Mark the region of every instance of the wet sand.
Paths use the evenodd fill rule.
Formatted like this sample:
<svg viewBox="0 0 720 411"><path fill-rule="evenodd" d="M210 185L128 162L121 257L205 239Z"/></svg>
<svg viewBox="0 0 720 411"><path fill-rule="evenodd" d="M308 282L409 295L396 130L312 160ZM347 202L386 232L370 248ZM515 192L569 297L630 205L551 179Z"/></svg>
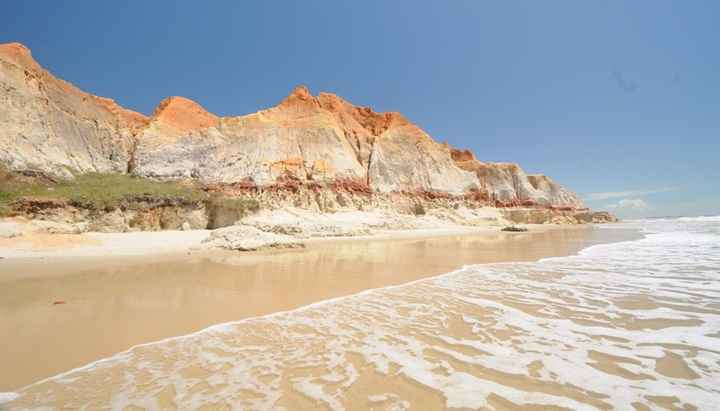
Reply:
<svg viewBox="0 0 720 411"><path fill-rule="evenodd" d="M535 232L515 234L493 232L423 238L368 239L312 242L305 250L244 254L224 252L113 258L45 258L0 260L0 335L3 341L0 357L0 391L9 391L124 350L138 344L193 332L215 324L292 309L322 300L356 293L363 290L403 283L451 271L466 264L506 261L528 261L550 256L568 255L594 244L638 238L639 234L629 230L599 230L589 227L553 228L535 228Z"/></svg>

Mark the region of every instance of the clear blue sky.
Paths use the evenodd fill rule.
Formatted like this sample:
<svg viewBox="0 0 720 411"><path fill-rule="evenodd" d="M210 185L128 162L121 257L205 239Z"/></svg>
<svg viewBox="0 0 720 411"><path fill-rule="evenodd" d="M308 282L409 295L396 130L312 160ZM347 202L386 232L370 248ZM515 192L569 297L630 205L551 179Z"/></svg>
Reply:
<svg viewBox="0 0 720 411"><path fill-rule="evenodd" d="M189 2L134 1L112 2L80 1L56 2L0 1L0 42L19 41L30 47L36 59L51 71L87 91L114 98L127 107L149 114L165 96L180 95L192 98L219 115L243 115L276 104L297 84L306 84L313 92L332 91L359 105L369 105L380 111L400 111L436 138L474 151L482 161L518 161L528 172L546 173L585 197L589 205L600 208L611 206L622 216L720 214L720 1L369 1L235 1Z"/></svg>

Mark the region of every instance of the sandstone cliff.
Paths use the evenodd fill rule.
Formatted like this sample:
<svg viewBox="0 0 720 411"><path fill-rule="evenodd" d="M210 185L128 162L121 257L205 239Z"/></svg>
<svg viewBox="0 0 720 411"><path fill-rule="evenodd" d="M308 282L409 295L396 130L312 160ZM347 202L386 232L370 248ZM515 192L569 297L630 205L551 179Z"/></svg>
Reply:
<svg viewBox="0 0 720 411"><path fill-rule="evenodd" d="M291 187L290 204L324 209L324 200L340 206L375 207L379 202L367 196L380 196L393 205L402 204L406 209L418 201L448 198L479 205L507 208L529 207L568 212L584 208L577 196L544 175L527 175L517 164L481 162L470 152L439 143L399 113L378 113L369 108L355 106L334 94L324 93L314 96L304 87L298 87L275 107L236 117L219 117L208 112L199 104L183 97L171 97L163 100L150 117L123 108L111 100L86 93L52 75L36 62L27 48L17 43L0 45L0 164L11 170L63 178L86 172L116 172L157 179L191 179L213 190L236 194L243 190L252 192L255 197L280 204L289 198L271 190Z"/></svg>
<svg viewBox="0 0 720 411"><path fill-rule="evenodd" d="M422 189L460 194L477 186L478 178L454 165L448 148L438 143L416 126L397 113L377 113L367 108L356 107L332 94L322 93L314 98L305 87L298 87L276 107L245 116L218 118L210 115L197 104L184 99L172 98L158 109L150 120L150 125L139 134L133 173L148 177L180 177L195 178L207 183L231 183L246 182L261 186L271 185L282 179L295 179L301 181L321 181L343 179L362 181L376 191L384 192ZM183 118L187 126L172 126L179 121L172 118ZM172 108L175 115L171 117L165 113Z"/></svg>
<svg viewBox="0 0 720 411"><path fill-rule="evenodd" d="M0 44L0 162L13 170L36 171L63 177L71 177L71 171L126 172L136 133L147 124L147 119L141 114L122 108L112 100L85 93L72 85L56 78L37 64L26 47L18 43Z"/></svg>
<svg viewBox="0 0 720 411"><path fill-rule="evenodd" d="M501 207L524 206L540 206L564 208L584 208L581 200L572 192L557 184L549 177L542 175L528 175L515 163L487 163L477 160L472 152L465 150L452 150L452 156L458 166L465 170L474 172L479 180L480 188L480 193L487 197L491 203Z"/></svg>

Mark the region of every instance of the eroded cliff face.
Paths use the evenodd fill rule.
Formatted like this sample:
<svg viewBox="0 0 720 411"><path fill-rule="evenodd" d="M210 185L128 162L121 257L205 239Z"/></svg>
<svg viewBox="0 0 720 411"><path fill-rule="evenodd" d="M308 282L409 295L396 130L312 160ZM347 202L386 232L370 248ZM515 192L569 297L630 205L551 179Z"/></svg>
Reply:
<svg viewBox="0 0 720 411"><path fill-rule="evenodd" d="M195 103L175 98L163 103L150 120L150 124L138 137L135 173L148 177L192 177L209 184L244 182L261 186L270 185L284 179L318 182L339 179L361 181L380 192L423 190L451 192L458 194L477 186L477 177L454 165L448 148L436 142L420 129L397 113L377 113L367 108L355 107L334 94L322 93L315 98L305 87L298 87L278 106L249 115L216 119ZM172 127L165 113L170 109L187 123L186 127Z"/></svg>
<svg viewBox="0 0 720 411"><path fill-rule="evenodd" d="M286 202L304 204L296 194L301 191L322 210L324 206L318 198L332 197L333 207L373 204L366 197L393 198L405 195L404 207L411 207L417 201L451 198L498 207L533 207L566 212L584 208L577 196L543 175L527 175L517 164L481 162L470 152L439 143L399 113L378 113L369 108L356 106L333 94L323 92L314 97L306 87L298 87L275 107L238 117L219 117L210 113L199 104L182 96L164 99L150 117L122 108L112 100L88 94L55 77L38 65L27 48L17 43L0 45L0 163L11 170L36 172L70 179L75 172L117 172L158 179L193 179L215 190L230 193L246 190L256 196L288 197ZM287 191L278 195L278 187Z"/></svg>
<svg viewBox="0 0 720 411"><path fill-rule="evenodd" d="M85 93L67 82L57 79L37 64L26 47L18 43L0 44L0 162L11 169L37 171L61 177L71 177L71 171L84 172L126 172L134 140L133 136L146 125L147 119L141 114L122 108L112 100Z"/></svg>
<svg viewBox="0 0 720 411"><path fill-rule="evenodd" d="M244 116L220 118L213 125L207 122L170 136L162 129L153 125L161 120L156 114L151 120L151 125L138 137L136 174L148 177L192 177L208 184L222 183L227 184L244 182L259 186L271 185L284 178L290 178L302 181L319 180L343 176L362 178L364 171L353 148L339 129L331 113L319 107L317 99L304 95L304 89L298 89L277 107Z"/></svg>
<svg viewBox="0 0 720 411"><path fill-rule="evenodd" d="M452 150L452 157L459 168L475 173L479 181L479 192L497 206L503 207L536 206L579 209L584 207L581 200L572 192L557 184L549 177L542 175L527 175L516 163L488 163L477 160L472 152L465 150Z"/></svg>

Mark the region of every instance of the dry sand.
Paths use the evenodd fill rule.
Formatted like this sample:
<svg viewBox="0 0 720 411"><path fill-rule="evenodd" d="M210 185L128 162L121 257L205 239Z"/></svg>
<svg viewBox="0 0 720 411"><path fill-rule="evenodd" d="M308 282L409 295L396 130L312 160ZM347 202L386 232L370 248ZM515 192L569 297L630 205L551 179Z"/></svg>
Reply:
<svg viewBox="0 0 720 411"><path fill-rule="evenodd" d="M495 230L432 230L387 234L371 239L364 238L310 241L306 249L263 253L189 252L161 255L66 257L74 253L46 252L41 258L12 258L0 260L0 332L3 342L0 352L0 391L8 391L121 351L138 344L193 332L211 325L291 309L326 299L356 293L363 290L402 283L451 271L466 264L487 262L535 260L542 257L568 255L592 244L624 240L637 235L624 230L597 230L590 227L532 227L531 233L501 233ZM185 250L183 239L163 246L161 239L165 233L134 234L134 251L145 250L148 244L158 244L154 251ZM69 250L86 250L79 255L92 255L97 246L85 244ZM188 244L197 241L198 232L185 233ZM117 243L117 235L111 236L119 254L130 254Z"/></svg>
<svg viewBox="0 0 720 411"><path fill-rule="evenodd" d="M72 234L51 234L39 232L26 233L20 236L9 238L0 238L0 257L7 258L83 257L156 255L162 253L174 253L186 251L199 247L202 241L210 235L211 230L193 230L189 231L132 232L126 233L94 233Z"/></svg>

